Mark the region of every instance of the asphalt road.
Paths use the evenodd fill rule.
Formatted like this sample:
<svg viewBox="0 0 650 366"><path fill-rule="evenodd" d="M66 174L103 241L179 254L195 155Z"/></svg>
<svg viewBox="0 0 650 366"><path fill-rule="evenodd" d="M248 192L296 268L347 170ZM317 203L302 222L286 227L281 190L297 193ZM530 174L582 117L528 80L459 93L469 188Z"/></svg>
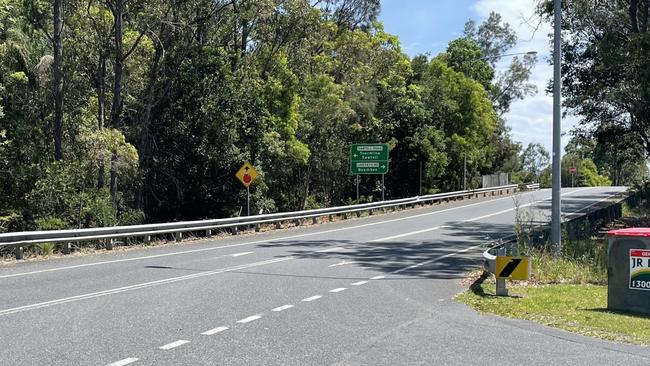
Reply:
<svg viewBox="0 0 650 366"><path fill-rule="evenodd" d="M462 289L459 282L464 273L481 265L481 244L512 234L516 206L520 207L530 221L543 222L548 219L551 191L544 190L511 197L466 201L341 222L214 240L36 262L26 262L0 268L0 365L466 365L562 365L650 364L650 349L596 340L526 322L479 314L452 299ZM623 188L564 189L564 213L584 211Z"/></svg>

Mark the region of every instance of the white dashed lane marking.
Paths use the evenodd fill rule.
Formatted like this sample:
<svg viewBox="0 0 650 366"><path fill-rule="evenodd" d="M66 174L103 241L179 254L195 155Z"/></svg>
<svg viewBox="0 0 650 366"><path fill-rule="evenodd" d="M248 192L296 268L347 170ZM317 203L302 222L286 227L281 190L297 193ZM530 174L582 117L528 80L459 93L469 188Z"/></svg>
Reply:
<svg viewBox="0 0 650 366"><path fill-rule="evenodd" d="M387 276L381 275L380 276L376 276L371 278L371 280L378 280L383 279Z"/></svg>
<svg viewBox="0 0 650 366"><path fill-rule="evenodd" d="M106 366L124 366L135 362L139 360L138 358L127 358L110 364Z"/></svg>
<svg viewBox="0 0 650 366"><path fill-rule="evenodd" d="M363 285L369 282L367 281L360 281L350 284L353 286L358 286Z"/></svg>
<svg viewBox="0 0 650 366"><path fill-rule="evenodd" d="M315 296L309 297L302 300L300 301L305 302L310 302L321 298L323 296L317 295Z"/></svg>
<svg viewBox="0 0 650 366"><path fill-rule="evenodd" d="M242 319L237 321L237 323L241 323L243 324L248 323L259 319L263 316L258 314L258 315L249 316L249 317Z"/></svg>
<svg viewBox="0 0 650 366"><path fill-rule="evenodd" d="M279 312L293 307L294 305L287 304L289 305L285 305L272 309L272 311L277 312Z"/></svg>
<svg viewBox="0 0 650 366"><path fill-rule="evenodd" d="M354 261L343 261L338 263L329 265L328 268L336 267L346 265L352 264L356 264L360 262Z"/></svg>
<svg viewBox="0 0 650 366"><path fill-rule="evenodd" d="M209 336L212 335L222 332L229 329L228 327L222 326L200 333L203 335Z"/></svg>
<svg viewBox="0 0 650 366"><path fill-rule="evenodd" d="M328 292L335 293L341 292L347 290L347 288L335 288L337 289L333 289Z"/></svg>
<svg viewBox="0 0 650 366"><path fill-rule="evenodd" d="M170 350L177 347L181 346L185 344L190 343L190 341L186 340L179 340L159 347L159 349L164 350Z"/></svg>
<svg viewBox="0 0 650 366"><path fill-rule="evenodd" d="M229 256L233 257L237 257L251 254L255 253L252 251L248 251L250 252L244 252L232 254Z"/></svg>
<svg viewBox="0 0 650 366"><path fill-rule="evenodd" d="M324 253L340 251L344 249L345 248L339 247L335 247L333 248L329 248L317 251L315 252L320 253Z"/></svg>

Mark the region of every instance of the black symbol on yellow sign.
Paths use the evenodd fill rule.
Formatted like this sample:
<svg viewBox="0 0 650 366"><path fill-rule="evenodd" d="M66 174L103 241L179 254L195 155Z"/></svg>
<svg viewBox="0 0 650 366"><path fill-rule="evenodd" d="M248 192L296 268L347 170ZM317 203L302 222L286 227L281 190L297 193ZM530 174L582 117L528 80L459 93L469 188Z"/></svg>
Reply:
<svg viewBox="0 0 650 366"><path fill-rule="evenodd" d="M522 280L527 280L530 276L530 257L520 257L498 256L496 262L496 277L501 279Z"/></svg>

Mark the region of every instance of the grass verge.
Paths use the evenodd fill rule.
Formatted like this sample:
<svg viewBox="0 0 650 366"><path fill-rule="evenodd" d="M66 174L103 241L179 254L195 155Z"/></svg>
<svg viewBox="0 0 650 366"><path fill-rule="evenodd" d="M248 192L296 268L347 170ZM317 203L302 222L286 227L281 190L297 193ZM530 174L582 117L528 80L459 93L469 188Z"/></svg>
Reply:
<svg viewBox="0 0 650 366"><path fill-rule="evenodd" d="M457 299L480 312L491 313L501 316L534 321L545 325L559 328L584 335L614 341L650 346L650 317L607 311L607 287L602 285L584 284L565 284L522 286L513 286L509 283L509 297L498 297L494 295L494 285L485 283L481 285L473 286L473 290L458 295Z"/></svg>

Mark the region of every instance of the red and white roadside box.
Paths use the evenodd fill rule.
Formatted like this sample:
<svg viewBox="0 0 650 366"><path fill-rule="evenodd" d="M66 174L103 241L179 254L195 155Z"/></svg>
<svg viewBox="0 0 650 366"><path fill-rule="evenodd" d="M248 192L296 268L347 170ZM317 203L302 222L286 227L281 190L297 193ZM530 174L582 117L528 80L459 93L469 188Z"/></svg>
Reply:
<svg viewBox="0 0 650 366"><path fill-rule="evenodd" d="M625 229L613 230L608 232L609 241L608 250L608 309L612 310L645 314L650 314L650 228L629 228Z"/></svg>

